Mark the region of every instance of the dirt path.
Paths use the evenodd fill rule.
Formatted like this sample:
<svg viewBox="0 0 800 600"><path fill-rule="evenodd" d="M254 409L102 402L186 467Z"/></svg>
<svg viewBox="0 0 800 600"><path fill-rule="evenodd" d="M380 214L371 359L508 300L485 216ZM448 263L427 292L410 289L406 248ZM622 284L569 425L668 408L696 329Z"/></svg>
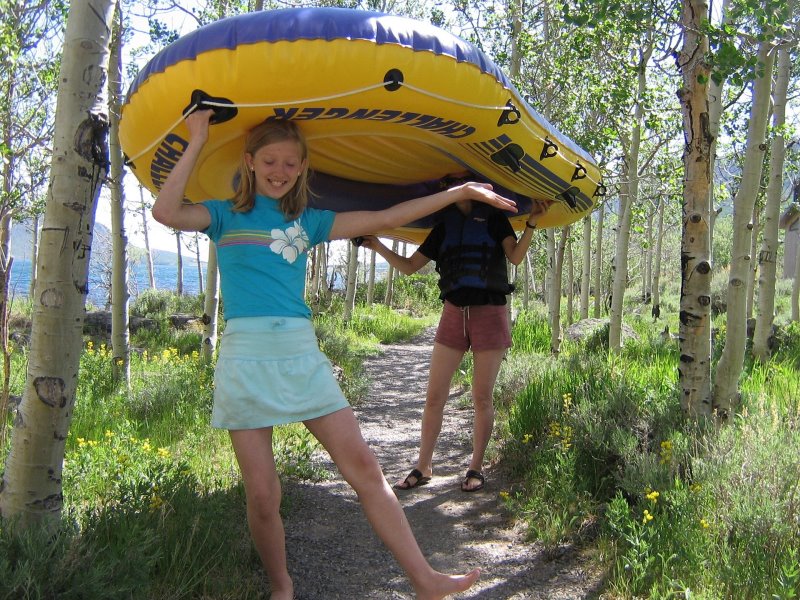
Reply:
<svg viewBox="0 0 800 600"><path fill-rule="evenodd" d="M437 569L448 572L464 572L478 565L483 571L479 583L457 599L514 600L530 599L553 600L596 598L600 577L589 571L579 554L568 548L556 558L545 556L538 544L524 542L522 532L510 522L497 493L506 488L500 470L486 469L487 482L484 490L470 495L460 491L459 484L471 452L471 409L460 409L458 400L451 397L435 456L434 477L428 485L398 494L425 555ZM290 569L295 578L297 600L366 599L384 600L413 598L410 586L394 560L369 527L352 489L339 479L315 483L287 483L285 490L291 506L285 522ZM374 450L390 483L405 475L415 462L433 334L432 328L408 343L388 346L382 354L369 360L366 366L373 388L369 400L355 410L365 438ZM330 462L326 454L320 459Z"/></svg>

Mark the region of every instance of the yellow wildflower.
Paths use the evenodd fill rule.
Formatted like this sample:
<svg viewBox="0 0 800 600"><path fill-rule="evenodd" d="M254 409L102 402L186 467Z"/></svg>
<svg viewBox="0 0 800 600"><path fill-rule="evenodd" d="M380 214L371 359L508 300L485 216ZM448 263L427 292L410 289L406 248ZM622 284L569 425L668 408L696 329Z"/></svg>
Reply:
<svg viewBox="0 0 800 600"><path fill-rule="evenodd" d="M504 490L504 491L499 492L499 495L502 500L508 500L510 495L509 496L509 492L508 492Z"/></svg>
<svg viewBox="0 0 800 600"><path fill-rule="evenodd" d="M645 508L643 515L643 521L642 519L643 524L646 524L654 518L652 514L646 509Z"/></svg>
<svg viewBox="0 0 800 600"><path fill-rule="evenodd" d="M709 528L710 526L710 525L706 519L702 518L700 520L700 525L705 529Z"/></svg>
<svg viewBox="0 0 800 600"><path fill-rule="evenodd" d="M652 491L646 495L646 498L651 501L651 502L656 503L659 496L660 495L658 491Z"/></svg>

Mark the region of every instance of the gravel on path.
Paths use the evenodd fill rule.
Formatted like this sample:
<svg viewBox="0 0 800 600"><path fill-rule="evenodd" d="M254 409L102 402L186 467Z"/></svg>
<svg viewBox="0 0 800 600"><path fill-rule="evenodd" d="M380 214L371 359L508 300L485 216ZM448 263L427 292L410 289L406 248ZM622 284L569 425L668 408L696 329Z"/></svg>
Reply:
<svg viewBox="0 0 800 600"><path fill-rule="evenodd" d="M452 394L434 457L434 476L429 484L407 491L396 491L423 551L434 567L443 572L465 572L479 566L483 572L478 583L466 592L453 598L493 600L572 600L597 598L603 577L579 551L569 547L560 553L544 552L540 544L526 540L522 528L511 521L498 493L507 487L500 469L486 468L486 487L477 493L463 493L459 487L471 455L472 410ZM413 590L396 562L373 532L361 510L355 492L339 477L317 482L288 481L283 485L289 508L285 521L289 567L295 580L296 600L404 600L413 598ZM428 329L410 342L383 346L381 354L369 359L365 366L372 388L367 400L354 409L364 437L376 454L390 485L405 475L415 465L434 329ZM318 456L326 468L339 475L327 454L321 451Z"/></svg>

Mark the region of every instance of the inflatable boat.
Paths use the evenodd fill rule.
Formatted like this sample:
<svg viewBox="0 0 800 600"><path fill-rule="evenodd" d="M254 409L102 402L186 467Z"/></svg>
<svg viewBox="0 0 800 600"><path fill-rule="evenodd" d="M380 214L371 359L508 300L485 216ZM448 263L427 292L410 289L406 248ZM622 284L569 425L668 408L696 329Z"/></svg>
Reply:
<svg viewBox="0 0 800 600"><path fill-rule="evenodd" d="M367 11L333 8L291 8L244 14L220 20L185 35L161 51L142 69L128 91L121 112L120 139L127 163L142 184L156 194L188 144L184 115L197 106L215 109L210 135L185 193L191 202L232 196L245 132L268 118L295 119L308 139L314 205L339 211L358 209L375 210L443 188L453 174L467 171L518 201L519 214L509 215L516 230L522 229L533 199L554 200L538 227L558 227L574 222L592 211L604 192L599 169L592 157L550 124L524 100L498 66L472 44L430 24L403 17ZM420 244L436 219L432 216L401 228L375 233Z"/></svg>

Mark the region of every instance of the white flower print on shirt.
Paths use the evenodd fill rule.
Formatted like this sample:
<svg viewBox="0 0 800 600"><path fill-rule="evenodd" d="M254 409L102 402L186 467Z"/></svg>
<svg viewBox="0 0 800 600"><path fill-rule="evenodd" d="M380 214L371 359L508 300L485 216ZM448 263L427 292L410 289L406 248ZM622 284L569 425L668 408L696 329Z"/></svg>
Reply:
<svg viewBox="0 0 800 600"><path fill-rule="evenodd" d="M307 249L309 240L307 234L296 220L291 227L283 231L276 228L271 231L271 235L274 241L269 246L272 251L282 256L287 262L292 263Z"/></svg>

